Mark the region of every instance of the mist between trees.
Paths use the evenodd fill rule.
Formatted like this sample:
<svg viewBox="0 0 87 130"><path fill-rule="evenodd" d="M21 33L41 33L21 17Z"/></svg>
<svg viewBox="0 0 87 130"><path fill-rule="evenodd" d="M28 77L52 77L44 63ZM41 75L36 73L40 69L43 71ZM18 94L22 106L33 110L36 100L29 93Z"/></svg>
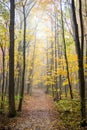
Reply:
<svg viewBox="0 0 87 130"><path fill-rule="evenodd" d="M80 102L81 125L84 126L86 125L87 111L86 112L87 100L87 31L86 27L87 23L87 4L86 0L82 1L83 0L42 0L44 1L38 0L0 0L0 105L1 103L0 109L1 115L4 111L5 114L8 111L10 117L16 116L17 110L22 112L22 107L23 99L25 94L32 96L32 88L35 87L45 88L47 94L51 94L56 102L62 100L67 100L71 99L72 101L76 100L76 101Z"/></svg>

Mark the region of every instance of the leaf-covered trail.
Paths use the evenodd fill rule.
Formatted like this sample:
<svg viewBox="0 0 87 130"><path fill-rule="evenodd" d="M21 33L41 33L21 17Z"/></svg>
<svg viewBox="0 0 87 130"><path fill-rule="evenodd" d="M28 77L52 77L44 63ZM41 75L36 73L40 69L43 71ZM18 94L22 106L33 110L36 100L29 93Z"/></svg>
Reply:
<svg viewBox="0 0 87 130"><path fill-rule="evenodd" d="M34 89L33 92L32 96L29 100L25 101L24 106L23 104L23 109L20 119L18 119L16 126L14 129L15 130L63 130L63 126L61 129L59 125L59 123L61 123L59 118L58 120L58 114L54 104L54 102L53 102L51 97L46 95L41 89Z"/></svg>

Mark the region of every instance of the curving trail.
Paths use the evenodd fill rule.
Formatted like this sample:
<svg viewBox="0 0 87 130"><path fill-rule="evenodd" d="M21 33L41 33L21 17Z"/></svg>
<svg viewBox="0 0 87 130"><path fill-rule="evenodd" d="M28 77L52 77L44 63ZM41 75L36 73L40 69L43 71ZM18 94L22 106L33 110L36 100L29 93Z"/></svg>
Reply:
<svg viewBox="0 0 87 130"><path fill-rule="evenodd" d="M63 130L63 125L61 129L59 124L61 123L59 118L58 115L57 111L55 107L55 104L50 96L46 95L43 90L39 89L35 89L33 90L33 94L32 96L29 100L25 101L24 105L23 106L23 110L21 114L21 117L18 117L16 126L15 126L14 130Z"/></svg>

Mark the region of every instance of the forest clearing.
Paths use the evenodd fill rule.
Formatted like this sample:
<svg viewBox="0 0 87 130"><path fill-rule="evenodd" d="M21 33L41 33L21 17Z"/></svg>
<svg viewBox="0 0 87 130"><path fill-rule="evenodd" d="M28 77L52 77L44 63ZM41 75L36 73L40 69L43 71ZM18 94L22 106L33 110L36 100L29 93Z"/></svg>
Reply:
<svg viewBox="0 0 87 130"><path fill-rule="evenodd" d="M0 130L87 130L87 1L85 0L0 0Z"/></svg>

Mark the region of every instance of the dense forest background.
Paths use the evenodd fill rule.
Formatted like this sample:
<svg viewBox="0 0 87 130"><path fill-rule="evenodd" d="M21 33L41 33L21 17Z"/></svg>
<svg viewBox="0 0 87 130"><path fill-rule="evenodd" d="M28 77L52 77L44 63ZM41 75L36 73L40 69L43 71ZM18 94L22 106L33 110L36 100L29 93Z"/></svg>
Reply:
<svg viewBox="0 0 87 130"><path fill-rule="evenodd" d="M0 111L1 115L8 113L9 117L15 117L18 112L22 111L23 98L27 95L32 96L32 89L38 87L42 89L45 88L45 92L53 97L54 101L56 102L56 106L58 110L62 110L66 113L65 118L69 113L70 119L76 120L74 119L78 117L77 126L79 122L80 126L86 126L87 112L87 28L87 0L0 0ZM71 125L75 125L75 121ZM69 117L67 117L69 123Z"/></svg>

